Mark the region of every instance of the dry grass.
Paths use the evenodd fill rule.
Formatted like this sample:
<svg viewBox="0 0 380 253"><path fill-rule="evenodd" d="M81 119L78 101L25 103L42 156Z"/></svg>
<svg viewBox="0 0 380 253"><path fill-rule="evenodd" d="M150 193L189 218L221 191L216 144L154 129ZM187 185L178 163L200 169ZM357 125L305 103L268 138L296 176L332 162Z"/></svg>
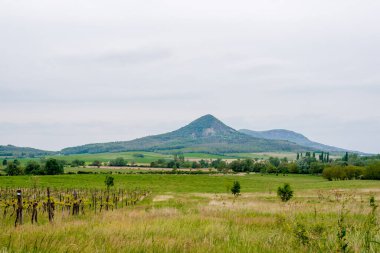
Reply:
<svg viewBox="0 0 380 253"><path fill-rule="evenodd" d="M100 214L75 217L63 217L57 213L54 224L49 224L44 217L39 225L28 224L15 228L9 223L3 223L0 235L0 251L9 252L198 252L327 252L336 251L337 220L344 201L348 213L346 218L348 227L347 238L351 251L361 252L363 243L362 238L363 224L370 210L368 200L372 193L380 200L380 191L371 189L356 191L327 190L323 191L306 191L297 193L295 198L288 203L281 203L273 193L248 193L236 198L228 194L174 194L160 195L147 199L139 206L106 212ZM299 242L293 230L297 223L306 227L306 233L310 240L306 246ZM379 246L371 251L379 250Z"/></svg>

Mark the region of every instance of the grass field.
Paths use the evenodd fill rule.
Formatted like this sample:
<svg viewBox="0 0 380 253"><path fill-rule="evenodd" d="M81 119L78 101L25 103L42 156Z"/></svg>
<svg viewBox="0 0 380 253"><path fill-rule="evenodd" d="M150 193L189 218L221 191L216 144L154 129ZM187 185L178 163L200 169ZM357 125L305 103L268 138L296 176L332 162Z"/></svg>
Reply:
<svg viewBox="0 0 380 253"><path fill-rule="evenodd" d="M120 157L122 157L130 163L133 161L138 164L148 164L159 159L172 159L174 155L157 153L155 152L135 151L133 152L123 152L109 153L87 154L59 155L49 156L45 158L54 158L70 162L74 160L82 160L89 164L96 160L103 162L108 162L113 159ZM249 158L254 159L256 158L261 159L267 159L270 157L288 158L290 160L294 160L296 157L296 153L282 152L284 153L279 152L275 153L267 152L262 153L233 153L221 155L216 154L198 153L184 153L185 159L192 160L199 160L203 159L207 160L214 159L219 159L217 158L228 160ZM24 165L30 160L39 160L39 158L21 158L20 161ZM5 159L5 157L0 157L0 160ZM143 157L136 156L138 155L143 155Z"/></svg>
<svg viewBox="0 0 380 253"><path fill-rule="evenodd" d="M140 175L136 174L126 175L114 174L115 187L130 188L140 187L150 189L153 193L138 205L99 214L92 214L69 217L62 215L57 210L55 222L50 225L43 214L38 225L25 224L16 228L1 221L2 233L0 233L0 251L9 252L341 252L343 240L351 252L379 252L380 248L376 243L370 243L367 251L366 237L374 241L380 241L379 227L369 221L371 210L369 203L370 195L380 200L380 188L379 181L354 180L350 181L327 181L318 176L302 175L279 176L254 174L248 175ZM104 183L105 175L62 175L32 177L26 176L8 177L0 176L0 187L32 187L37 181L38 187L67 188L105 188ZM276 195L276 188L287 181L295 191L295 197L287 203L280 202ZM235 198L228 192L228 188L236 179L241 183L242 196ZM337 235L343 228L347 232L341 240ZM379 219L379 210L374 213ZM338 222L343 216L343 222Z"/></svg>
<svg viewBox="0 0 380 253"><path fill-rule="evenodd" d="M128 161L129 163L134 162L138 164L148 164L159 159L173 159L173 155L157 153L155 152L135 151L133 152L124 152L108 153L86 154L60 155L48 156L45 158L54 158L70 162L74 160L82 160L89 164L96 160L103 162L108 162L113 159L121 157ZM240 156L227 154L225 155L210 154L202 153L184 153L185 159L193 160L210 159L219 159L217 158L226 159L236 159L240 157L244 157L244 155ZM39 160L39 158L19 158L20 162L24 165L30 160ZM0 157L1 161L7 157ZM143 155L143 157L140 156Z"/></svg>

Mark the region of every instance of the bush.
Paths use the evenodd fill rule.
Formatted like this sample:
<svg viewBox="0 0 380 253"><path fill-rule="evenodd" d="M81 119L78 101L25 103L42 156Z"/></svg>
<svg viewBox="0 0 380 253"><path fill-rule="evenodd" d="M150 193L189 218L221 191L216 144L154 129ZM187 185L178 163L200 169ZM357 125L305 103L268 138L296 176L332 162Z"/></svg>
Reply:
<svg viewBox="0 0 380 253"><path fill-rule="evenodd" d="M93 172L89 171L77 171L77 174L93 174Z"/></svg>
<svg viewBox="0 0 380 253"><path fill-rule="evenodd" d="M365 172L365 168L349 165L351 166L336 166L326 167L323 171L322 176L330 181L333 180L358 179L362 177L362 176Z"/></svg>
<svg viewBox="0 0 380 253"><path fill-rule="evenodd" d="M284 187L278 187L277 194L283 202L286 202L290 200L293 196L293 191L288 183L286 183L282 186Z"/></svg>
<svg viewBox="0 0 380 253"><path fill-rule="evenodd" d="M380 162L375 162L377 163L373 163L369 165L368 165L364 173L364 178L367 179L380 180Z"/></svg>

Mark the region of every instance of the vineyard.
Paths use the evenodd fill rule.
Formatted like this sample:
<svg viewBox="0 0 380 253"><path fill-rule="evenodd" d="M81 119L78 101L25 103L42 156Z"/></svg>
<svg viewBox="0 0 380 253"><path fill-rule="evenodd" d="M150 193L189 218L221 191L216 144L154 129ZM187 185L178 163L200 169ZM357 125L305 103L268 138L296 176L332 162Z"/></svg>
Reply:
<svg viewBox="0 0 380 253"><path fill-rule="evenodd" d="M18 226L28 222L34 224L39 223L40 219L44 221L54 222L55 217L59 216L64 217L85 215L90 213L94 214L135 205L144 198L149 195L150 191L142 189L135 189L131 190L127 189L79 189L39 188L24 188L20 189L8 188L0 188L0 211L3 223Z"/></svg>

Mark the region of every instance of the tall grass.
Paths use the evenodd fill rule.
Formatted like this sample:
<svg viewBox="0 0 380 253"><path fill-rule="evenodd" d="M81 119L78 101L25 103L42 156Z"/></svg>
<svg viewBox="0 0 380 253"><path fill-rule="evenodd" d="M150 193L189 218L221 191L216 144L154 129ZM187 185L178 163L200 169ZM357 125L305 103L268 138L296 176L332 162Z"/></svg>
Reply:
<svg viewBox="0 0 380 253"><path fill-rule="evenodd" d="M77 217L57 215L53 224L49 224L46 217L42 216L39 225L28 224L14 228L11 224L1 223L0 248L8 252L285 252L336 252L340 245L337 235L341 228L346 227L344 238L352 252L363 252L366 248L365 237L369 213L373 213L374 217L379 218L378 210L367 204L369 196L374 195L379 198L380 192L369 193L362 191L339 191L321 190L321 193L307 191L296 194L295 198L287 203L283 203L277 199L275 193L243 193L237 200L231 194L223 193L212 194L184 193L168 193L164 196L156 195L143 200L140 205L98 214L81 215ZM378 223L371 222L371 241L378 241ZM370 252L380 252L380 246L371 242ZM342 213L342 201L349 198L345 203L346 212ZM338 222L344 214L342 226Z"/></svg>

